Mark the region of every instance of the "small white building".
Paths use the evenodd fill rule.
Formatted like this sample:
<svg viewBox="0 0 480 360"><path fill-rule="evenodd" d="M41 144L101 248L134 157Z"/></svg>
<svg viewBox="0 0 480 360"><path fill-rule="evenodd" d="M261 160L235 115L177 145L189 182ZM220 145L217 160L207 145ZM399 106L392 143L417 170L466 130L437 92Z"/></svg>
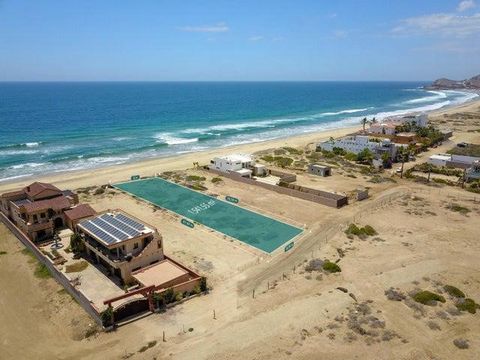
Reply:
<svg viewBox="0 0 480 360"><path fill-rule="evenodd" d="M233 154L220 157L216 157L210 161L209 168L215 170L227 173L236 173L241 176L246 177L251 177L252 173L252 169L255 164L255 160L251 155L247 154Z"/></svg>
<svg viewBox="0 0 480 360"><path fill-rule="evenodd" d="M319 144L318 147L322 149L322 150L331 151L335 148L340 148L348 152L357 154L365 149L369 149L372 153L377 154L383 152L389 152L393 153L395 148L393 143L388 139L379 140L363 135L356 135L351 136L347 136L342 138L331 140L326 141Z"/></svg>
<svg viewBox="0 0 480 360"><path fill-rule="evenodd" d="M425 113L421 113L417 114L404 116L403 115L402 120L411 124L414 124L419 127L427 127L428 125L428 115Z"/></svg>
<svg viewBox="0 0 480 360"><path fill-rule="evenodd" d="M308 167L307 172L311 174L323 177L331 176L331 169L329 166L317 164L310 164Z"/></svg>
<svg viewBox="0 0 480 360"><path fill-rule="evenodd" d="M453 157L449 154L436 154L430 156L427 162L429 164L442 167L442 166L446 166L448 162L451 162L452 158Z"/></svg>

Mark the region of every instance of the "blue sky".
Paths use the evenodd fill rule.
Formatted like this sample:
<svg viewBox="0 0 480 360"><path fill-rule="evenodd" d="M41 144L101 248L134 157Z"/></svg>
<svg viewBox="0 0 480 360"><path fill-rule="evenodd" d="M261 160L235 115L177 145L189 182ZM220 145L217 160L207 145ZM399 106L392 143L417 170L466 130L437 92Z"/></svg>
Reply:
<svg viewBox="0 0 480 360"><path fill-rule="evenodd" d="M480 73L480 5L473 0L397 0L343 0L331 1L313 0L217 1L187 0L168 1L74 0L0 0L0 81L23 80L87 81L92 80L364 80L429 80L444 76L461 79Z"/></svg>

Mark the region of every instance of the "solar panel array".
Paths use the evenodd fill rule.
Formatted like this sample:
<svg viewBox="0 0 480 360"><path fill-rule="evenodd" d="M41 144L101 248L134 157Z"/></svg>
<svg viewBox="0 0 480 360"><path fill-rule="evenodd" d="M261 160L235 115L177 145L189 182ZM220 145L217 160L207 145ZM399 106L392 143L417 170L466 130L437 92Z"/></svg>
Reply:
<svg viewBox="0 0 480 360"><path fill-rule="evenodd" d="M110 245L139 236L146 228L144 225L122 214L117 214L113 215L109 214L103 214L101 216L81 222L80 225L86 230L97 238Z"/></svg>

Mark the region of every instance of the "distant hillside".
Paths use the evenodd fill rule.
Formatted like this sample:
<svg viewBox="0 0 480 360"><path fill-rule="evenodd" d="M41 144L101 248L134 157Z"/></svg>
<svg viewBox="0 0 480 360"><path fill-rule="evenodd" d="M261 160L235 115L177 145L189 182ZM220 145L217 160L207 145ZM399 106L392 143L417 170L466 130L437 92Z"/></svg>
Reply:
<svg viewBox="0 0 480 360"><path fill-rule="evenodd" d="M459 81L443 78L436 80L430 85L424 88L432 90L445 89L480 89L480 74L469 79Z"/></svg>

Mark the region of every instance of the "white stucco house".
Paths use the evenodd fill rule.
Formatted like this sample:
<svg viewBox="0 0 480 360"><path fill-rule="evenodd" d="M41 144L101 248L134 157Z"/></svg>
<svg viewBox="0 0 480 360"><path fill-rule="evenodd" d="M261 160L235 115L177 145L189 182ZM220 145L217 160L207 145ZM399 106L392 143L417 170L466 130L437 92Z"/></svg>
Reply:
<svg viewBox="0 0 480 360"><path fill-rule="evenodd" d="M355 135L351 136L347 136L342 138L330 140L318 144L317 148L321 148L322 150L331 151L335 148L340 148L344 150L355 154L359 153L365 149L369 149L373 153L378 155L385 152L389 153L393 157L395 154L395 148L394 144L388 139L379 140L368 136L362 135Z"/></svg>
<svg viewBox="0 0 480 360"><path fill-rule="evenodd" d="M215 170L227 173L232 173L232 172L244 177L251 177L253 168L255 164L255 161L252 155L246 154L232 154L213 158L210 162L209 168Z"/></svg>

